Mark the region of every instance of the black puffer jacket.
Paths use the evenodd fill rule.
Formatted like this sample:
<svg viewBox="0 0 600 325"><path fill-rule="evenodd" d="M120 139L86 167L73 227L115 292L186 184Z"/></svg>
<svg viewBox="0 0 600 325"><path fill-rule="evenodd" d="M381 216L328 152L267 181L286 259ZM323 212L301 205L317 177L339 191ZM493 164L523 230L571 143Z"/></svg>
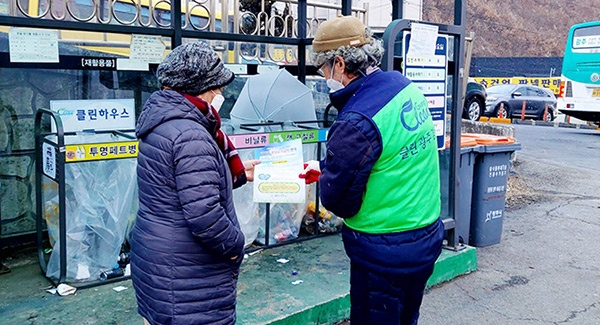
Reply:
<svg viewBox="0 0 600 325"><path fill-rule="evenodd" d="M195 106L179 93L168 90L153 93L146 103L136 126L136 133L139 139L138 169L139 209L131 240L132 279L136 294L139 313L153 324L235 324L236 287L240 264L243 257L244 237L237 220L232 199L232 182L227 162L207 129L212 129L212 122L205 118Z"/></svg>

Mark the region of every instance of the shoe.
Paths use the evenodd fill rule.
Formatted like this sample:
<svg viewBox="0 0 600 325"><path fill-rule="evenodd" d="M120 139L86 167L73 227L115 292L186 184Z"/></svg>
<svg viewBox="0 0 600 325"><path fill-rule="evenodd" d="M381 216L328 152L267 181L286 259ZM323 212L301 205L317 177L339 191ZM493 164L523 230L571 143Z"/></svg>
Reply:
<svg viewBox="0 0 600 325"><path fill-rule="evenodd" d="M9 273L11 272L10 268L6 267L4 264L0 263L0 275Z"/></svg>

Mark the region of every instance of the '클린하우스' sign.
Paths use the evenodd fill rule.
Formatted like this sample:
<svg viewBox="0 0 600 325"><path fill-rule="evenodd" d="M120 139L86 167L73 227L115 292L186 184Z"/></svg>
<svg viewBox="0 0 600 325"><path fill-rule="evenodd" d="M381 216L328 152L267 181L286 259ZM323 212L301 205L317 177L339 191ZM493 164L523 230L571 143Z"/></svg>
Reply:
<svg viewBox="0 0 600 325"><path fill-rule="evenodd" d="M104 99L102 100L56 100L50 101L50 109L59 115L63 126L64 132L78 132L86 130L94 131L107 130L133 130L135 127L135 116L134 99ZM53 122L51 131L56 132L56 127Z"/></svg>

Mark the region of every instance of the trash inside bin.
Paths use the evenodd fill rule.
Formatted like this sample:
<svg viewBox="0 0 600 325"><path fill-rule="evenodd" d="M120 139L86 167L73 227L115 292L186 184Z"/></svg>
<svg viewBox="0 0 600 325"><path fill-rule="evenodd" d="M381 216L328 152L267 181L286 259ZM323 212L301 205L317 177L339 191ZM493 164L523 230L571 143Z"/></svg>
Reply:
<svg viewBox="0 0 600 325"><path fill-rule="evenodd" d="M521 145L514 142L514 138L483 135L479 138L478 143L486 142L486 145L480 145L474 148L476 155L473 176L473 182L469 245L479 247L493 245L499 243L501 239L508 176L510 167L510 157L513 152L521 149Z"/></svg>

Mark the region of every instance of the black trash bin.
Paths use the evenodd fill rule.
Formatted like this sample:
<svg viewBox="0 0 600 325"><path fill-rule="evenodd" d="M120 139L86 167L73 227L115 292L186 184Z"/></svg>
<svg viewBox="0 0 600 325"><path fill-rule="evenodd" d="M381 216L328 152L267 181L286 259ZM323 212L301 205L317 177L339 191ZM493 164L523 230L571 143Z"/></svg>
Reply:
<svg viewBox="0 0 600 325"><path fill-rule="evenodd" d="M517 143L511 144L494 144L477 146L474 150L476 154L473 176L473 186L471 210L470 230L469 245L479 247L487 246L498 244L501 240L507 186L507 182L510 166L510 156L517 150L521 150L521 145Z"/></svg>

